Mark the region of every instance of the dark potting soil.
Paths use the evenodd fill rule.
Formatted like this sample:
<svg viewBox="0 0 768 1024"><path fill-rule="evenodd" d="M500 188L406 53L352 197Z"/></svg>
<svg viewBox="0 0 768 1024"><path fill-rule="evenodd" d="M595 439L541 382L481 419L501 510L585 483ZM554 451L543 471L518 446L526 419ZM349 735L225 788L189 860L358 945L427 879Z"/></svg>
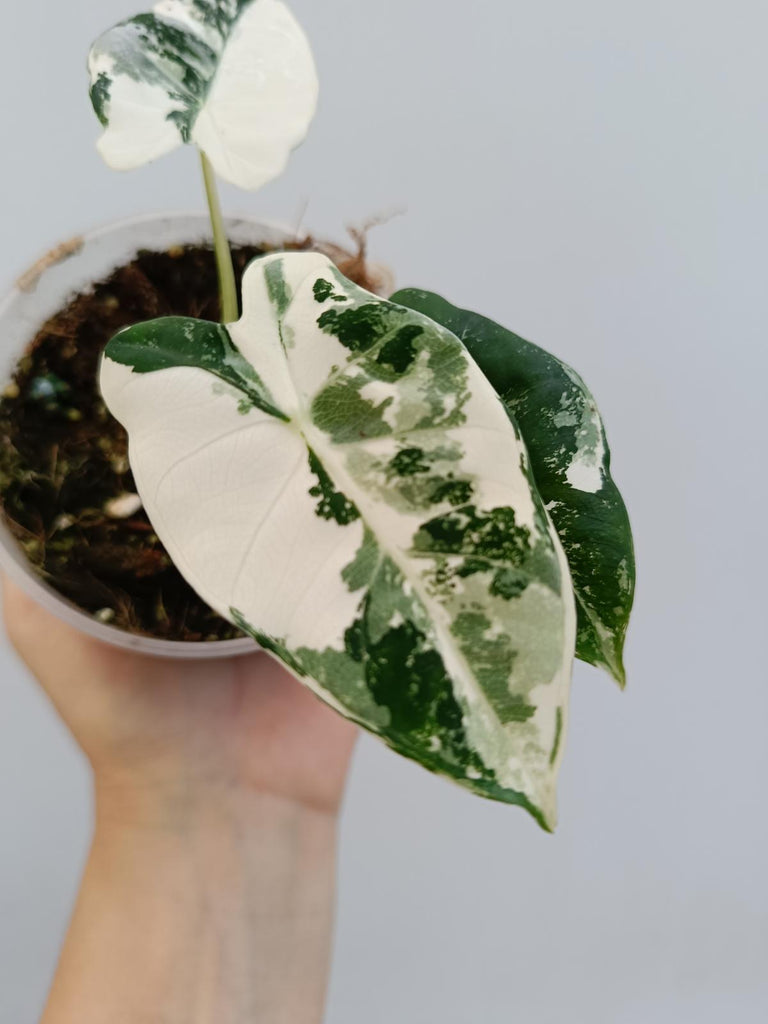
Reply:
<svg viewBox="0 0 768 1024"><path fill-rule="evenodd" d="M142 508L126 516L116 499L136 493L128 462L126 432L109 414L97 388L97 372L101 353L112 336L125 326L161 316L180 315L219 320L217 278L212 250L200 247L177 247L164 252L145 252L85 293L79 295L43 326L18 365L13 380L0 400L0 504L5 521L38 574L61 594L98 619L135 633L181 641L218 641L240 636L240 632L205 605L175 569ZM348 277L376 291L365 265L363 239L355 256L334 248L330 253ZM238 286L245 266L262 249L245 246L233 249ZM313 248L311 239L295 248Z"/></svg>

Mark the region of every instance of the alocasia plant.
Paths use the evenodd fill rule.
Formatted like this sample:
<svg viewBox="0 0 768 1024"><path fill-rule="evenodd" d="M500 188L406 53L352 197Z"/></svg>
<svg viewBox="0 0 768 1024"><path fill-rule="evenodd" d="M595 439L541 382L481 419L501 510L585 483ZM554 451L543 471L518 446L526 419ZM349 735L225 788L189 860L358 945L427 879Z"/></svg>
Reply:
<svg viewBox="0 0 768 1024"><path fill-rule="evenodd" d="M100 377L105 401L129 432L131 465L145 508L179 570L209 605L253 637L336 710L370 730L400 753L486 797L524 806L546 829L555 826L555 781L563 752L573 656L604 666L624 684L623 645L634 589L634 559L627 513L609 472L609 454L600 415L581 378L561 361L492 322L423 291L405 290L388 302L350 283L323 255L278 253L253 262L245 274L241 319L213 173L254 189L281 170L292 147L303 138L315 109L317 85L311 53L301 30L280 0L163 0L153 12L122 23L95 43L91 56L91 98L105 129L99 148L112 166L134 167L188 141L201 147L222 291L223 325L173 317L141 324L119 333L107 347Z"/></svg>

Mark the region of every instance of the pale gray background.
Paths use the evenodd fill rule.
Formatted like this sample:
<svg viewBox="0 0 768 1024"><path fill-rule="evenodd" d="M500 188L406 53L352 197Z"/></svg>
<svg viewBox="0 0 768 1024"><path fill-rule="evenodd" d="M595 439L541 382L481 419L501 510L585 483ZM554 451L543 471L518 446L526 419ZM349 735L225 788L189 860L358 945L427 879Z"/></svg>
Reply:
<svg viewBox="0 0 768 1024"><path fill-rule="evenodd" d="M373 213L408 208L373 236L374 255L392 263L400 283L431 287L503 321L569 360L590 382L606 417L618 480L632 512L640 567L638 602L628 649L630 688L624 696L596 669L577 667L572 724L561 789L561 825L555 837L545 835L521 812L468 796L364 739L358 754L343 825L339 929L328 1024L762 1024L768 1017L767 750L765 484L766 268L768 149L767 9L763 0L540 0L485 0L471 5L430 0L293 0L316 48L323 84L322 108L311 135L282 180L254 196L227 190L227 208L294 222L308 201L305 224L331 237ZM3 125L0 275L7 282L45 248L92 225L136 212L201 206L200 186L191 150L129 175L109 173L93 152L97 128L87 101L82 67L89 40L116 18L136 12L135 0L69 0L65 3L13 4L4 16L0 90ZM0 694L0 1022L33 1023L41 1006L86 849L90 817L87 770L60 724L4 645Z"/></svg>

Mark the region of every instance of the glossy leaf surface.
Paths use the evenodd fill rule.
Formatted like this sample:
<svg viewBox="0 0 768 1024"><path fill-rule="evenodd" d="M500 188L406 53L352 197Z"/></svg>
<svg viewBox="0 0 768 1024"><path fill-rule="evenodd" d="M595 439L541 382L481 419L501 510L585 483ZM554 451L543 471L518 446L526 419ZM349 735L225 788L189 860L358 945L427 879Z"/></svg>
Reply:
<svg viewBox="0 0 768 1024"><path fill-rule="evenodd" d="M562 542L570 567L578 609L577 657L608 670L622 686L625 682L623 647L633 601L635 578L635 563L632 536L626 507L610 473L610 453L597 405L580 376L558 358L481 315L458 308L431 292L411 289L399 291L392 300L427 315L457 335L487 377L518 424L529 452L534 479Z"/></svg>

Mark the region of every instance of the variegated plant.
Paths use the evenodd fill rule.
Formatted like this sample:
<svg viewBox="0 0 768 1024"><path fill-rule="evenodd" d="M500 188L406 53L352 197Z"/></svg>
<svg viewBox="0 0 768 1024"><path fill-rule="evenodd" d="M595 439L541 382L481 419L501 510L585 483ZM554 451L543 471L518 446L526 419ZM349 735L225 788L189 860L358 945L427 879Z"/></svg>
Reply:
<svg viewBox="0 0 768 1024"><path fill-rule="evenodd" d="M293 146L304 137L316 105L317 83L309 44L281 0L163 0L153 11L120 24L95 43L90 60L92 101L105 129L99 148L112 167L135 167L187 141L200 146L212 219L225 325L171 317L127 329L109 343L102 369L102 389L109 406L129 431L131 464L146 509L178 568L205 601L252 636L335 709L382 738L395 750L487 797L525 806L546 829L556 822L555 782L563 751L573 653L624 680L622 648L635 585L632 543L625 507L610 477L606 437L594 402L578 375L554 357L482 317L458 309L427 292L405 291L387 302L351 284L324 256L284 253L253 262L245 277L241 320L213 172L237 184L254 189L281 171Z"/></svg>
<svg viewBox="0 0 768 1024"><path fill-rule="evenodd" d="M104 128L98 147L106 162L115 169L134 169L188 142L200 149L213 225L225 320L238 317L234 277L215 184L215 174L244 189L256 190L283 172L291 150L304 139L316 109L318 90L317 74L310 46L300 26L282 0L161 0L152 11L122 22L96 40L89 57L92 105Z"/></svg>
<svg viewBox="0 0 768 1024"><path fill-rule="evenodd" d="M230 326L173 318L137 325L118 334L106 349L101 381L105 400L129 432L131 463L146 509L178 568L208 604L252 635L328 703L379 736L397 751L481 794L524 806L548 829L556 822L555 781L563 749L577 623L571 577L564 551L534 482L526 449L514 419L457 336L419 312L378 298L347 281L324 256L292 253L261 258L251 265L244 280L242 320Z"/></svg>

